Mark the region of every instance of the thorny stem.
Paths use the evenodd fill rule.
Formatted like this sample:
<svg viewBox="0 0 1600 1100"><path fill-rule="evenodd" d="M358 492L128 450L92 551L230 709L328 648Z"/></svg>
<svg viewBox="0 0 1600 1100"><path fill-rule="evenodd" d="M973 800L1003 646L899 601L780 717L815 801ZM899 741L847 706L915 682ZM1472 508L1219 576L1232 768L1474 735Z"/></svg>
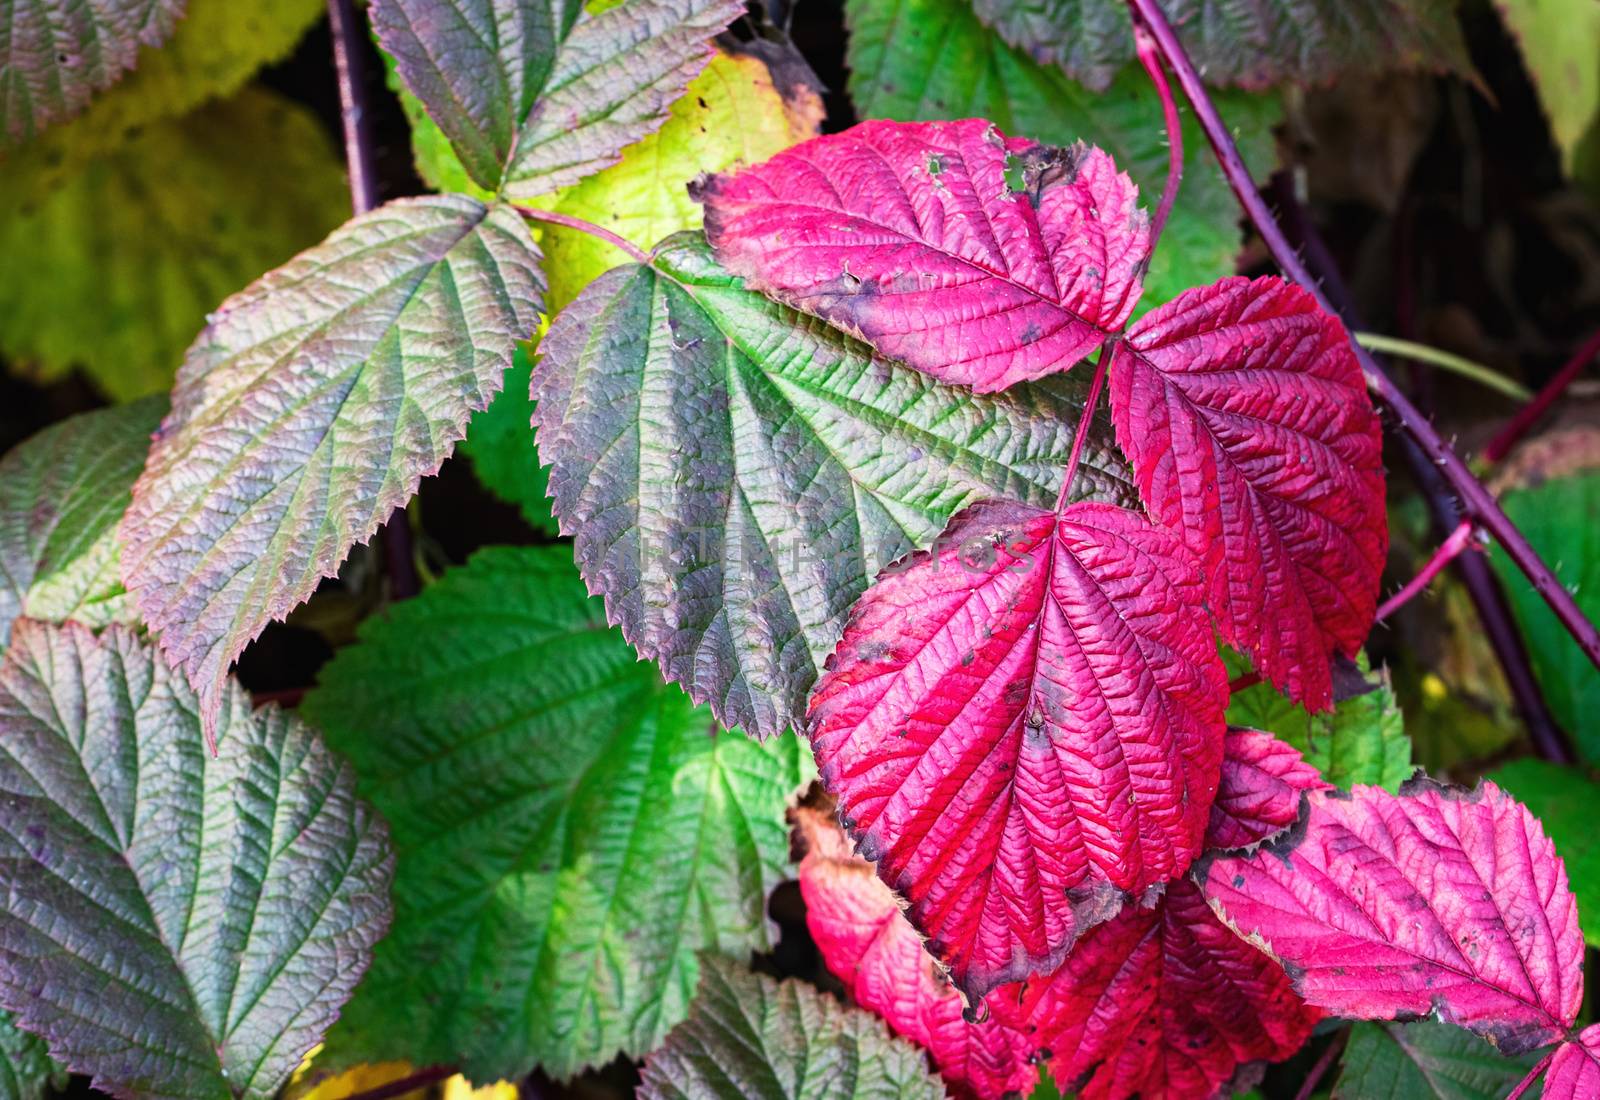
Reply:
<svg viewBox="0 0 1600 1100"><path fill-rule="evenodd" d="M1375 616L1376 621L1383 621L1428 587L1432 580L1470 545L1475 529L1472 520L1463 520L1438 548L1414 578L1378 607Z"/></svg>
<svg viewBox="0 0 1600 1100"><path fill-rule="evenodd" d="M1184 156L1181 126L1177 105L1168 83L1156 42L1136 14L1134 25L1138 58L1145 69L1161 101L1169 145L1169 168L1155 216L1150 227L1149 250L1153 253L1176 199L1184 172Z"/></svg>
<svg viewBox="0 0 1600 1100"><path fill-rule="evenodd" d="M1460 499L1463 512L1499 542L1592 662L1600 668L1600 631L1585 617L1573 598L1499 506L1492 495L1364 349L1353 342L1351 346L1374 394L1389 412L1401 432L1413 439ZM1210 98L1199 75L1156 0L1129 0L1157 43L1161 55L1185 92L1236 198L1251 219L1280 269L1310 294L1328 313L1337 313L1310 272L1306 269L1258 192L1228 128Z"/></svg>
<svg viewBox="0 0 1600 1100"><path fill-rule="evenodd" d="M1075 478L1094 412L1104 387L1116 340L1112 338L1101 346L1099 358L1074 439L1055 509L1058 515L1063 511L1068 501L1070 489Z"/></svg>
<svg viewBox="0 0 1600 1100"><path fill-rule="evenodd" d="M627 254L638 263L649 264L651 257L635 244L612 231L583 219L530 206L515 205L515 209L527 219L561 226L591 235L612 245Z"/></svg>
<svg viewBox="0 0 1600 1100"><path fill-rule="evenodd" d="M1485 448L1483 455L1485 462L1494 463L1502 460L1559 398L1584 369L1600 352L1600 332L1595 332L1526 406L1518 411Z"/></svg>
<svg viewBox="0 0 1600 1100"><path fill-rule="evenodd" d="M1314 1093L1324 1077L1346 1045L1350 1031L1346 1029L1330 1042L1307 1075L1296 1095L1295 1100L1308 1100Z"/></svg>
<svg viewBox="0 0 1600 1100"><path fill-rule="evenodd" d="M1538 1079L1542 1075L1553 1059L1555 1051L1551 1051L1533 1066L1522 1080L1508 1095L1506 1100L1519 1100L1523 1095Z"/></svg>
<svg viewBox="0 0 1600 1100"><path fill-rule="evenodd" d="M378 206L377 180L365 102L365 85L361 51L361 28L350 0L328 0L327 4L340 99L345 154L354 213L359 216ZM408 512L403 507L391 515L380 533L392 596L397 599L407 598L420 591Z"/></svg>

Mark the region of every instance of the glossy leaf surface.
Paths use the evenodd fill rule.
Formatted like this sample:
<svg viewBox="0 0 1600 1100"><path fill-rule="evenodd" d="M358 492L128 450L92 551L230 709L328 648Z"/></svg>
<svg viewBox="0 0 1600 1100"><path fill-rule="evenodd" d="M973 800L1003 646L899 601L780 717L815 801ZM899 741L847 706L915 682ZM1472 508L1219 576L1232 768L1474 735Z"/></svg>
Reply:
<svg viewBox="0 0 1600 1100"><path fill-rule="evenodd" d="M1388 542L1379 425L1342 324L1319 309L1308 293L1277 278L1232 278L1188 292L1142 319L1117 349L1111 368L1110 391L1118 442L1133 462L1142 498L1157 521L1182 536L1204 566L1211 608L1224 640L1253 654L1263 675L1315 711L1332 706L1331 652L1355 656L1371 627Z"/></svg>
<svg viewBox="0 0 1600 1100"><path fill-rule="evenodd" d="M886 882L908 900L910 918L969 996L1058 965L1081 933L1178 873L1198 854L1223 755L1225 676L1201 602L1202 580L1181 544L1132 511L1095 502L1071 505L1061 514L1013 502L984 501L958 514L934 545L887 570L859 602L810 704L809 729L822 779L839 800L840 816Z"/></svg>
<svg viewBox="0 0 1600 1100"><path fill-rule="evenodd" d="M379 948L372 972L328 1042L339 1064L402 1058L415 1064L456 1064L479 1083L521 1077L537 1065L556 1078L651 1050L684 1015L695 988L698 950L744 957L774 943L763 906L788 867L787 800L805 779L803 747L791 736L762 745L722 729L634 655L584 590L565 545L542 548L492 548L363 628L360 641L335 657L303 708L356 765L366 794L391 823L398 855L395 927Z"/></svg>
<svg viewBox="0 0 1600 1100"><path fill-rule="evenodd" d="M99 639L77 623L59 627L21 620L0 669L0 899L0 1000L24 1028L44 1036L56 1058L114 1096L272 1097L330 1024L371 959L372 945L388 927L392 860L383 823L354 796L354 774L304 724L275 708L254 711L245 693L230 681L223 694L217 758L201 742L199 702L150 644L115 624Z"/></svg>
<svg viewBox="0 0 1600 1100"><path fill-rule="evenodd" d="M541 298L537 253L518 214L461 196L398 200L352 220L327 240L223 303L191 349L122 528L124 580L169 659L181 667L200 695L206 724L216 715L228 666L265 625L296 607L437 468L502 383L516 341L532 332Z"/></svg>
<svg viewBox="0 0 1600 1100"><path fill-rule="evenodd" d="M1416 1021L1408 1024L1359 1022L1353 1026L1342 1058L1340 1075L1333 1091L1333 1100L1503 1100L1537 1060L1535 1054L1508 1058L1476 1035L1448 1025L1430 1021Z"/></svg>
<svg viewBox="0 0 1600 1100"><path fill-rule="evenodd" d="M804 855L799 868L799 883L806 905L806 923L826 965L856 1003L882 1016L892 1030L924 1047L956 1096L992 1100L1029 1092L1039 1076L1025 1037L987 1014L975 1023L964 1019L964 1000L943 976L922 939L902 913L898 899L877 876L872 865L854 854L850 843L830 812L805 806L796 809L796 829Z"/></svg>
<svg viewBox="0 0 1600 1100"><path fill-rule="evenodd" d="M1370 1020L1429 1014L1486 1036L1505 1053L1521 1053L1556 1040L1574 1021L1581 1001L1583 943L1565 871L1536 818L1489 782L1469 793L1418 779L1394 795L1372 787L1308 794L1308 817L1294 830L1249 856L1221 856L1198 872L1208 899L1229 924L1284 964L1304 998L1331 1013Z"/></svg>
<svg viewBox="0 0 1600 1100"><path fill-rule="evenodd" d="M1003 495L1043 504L1055 499L1087 380L1045 382L991 398L972 397L880 360L821 323L757 295L717 266L702 239L684 234L662 247L652 268L629 266L603 275L554 321L534 373L538 448L550 464L556 515L575 542L579 567L629 641L727 724L764 738L798 724L818 671L840 636L848 610L880 568L935 536L953 513L976 498ZM1125 501L1133 496L1103 420L1092 431L1075 493Z"/></svg>
<svg viewBox="0 0 1600 1100"><path fill-rule="evenodd" d="M923 1052L909 1042L891 1036L882 1021L795 980L779 982L720 960L707 960L690 1017L669 1035L665 1044L647 1058L638 1095L642 1100L721 1100L734 1096L752 1100L940 1100L947 1094L939 1081L928 1072Z"/></svg>
<svg viewBox="0 0 1600 1100"><path fill-rule="evenodd" d="M1301 791L1326 788L1317 770L1305 760L1299 752L1271 734L1259 730L1229 728L1216 798L1211 807L1205 842L1207 848L1240 849L1269 839L1295 823L1299 816Z"/></svg>
<svg viewBox="0 0 1600 1100"><path fill-rule="evenodd" d="M970 119L957 122L905 123L874 121L802 144L758 166L705 182L706 234L724 265L759 288L864 339L882 353L942 380L986 393L1069 368L1121 327L1135 306L1148 249L1148 224L1133 185L1102 151L1080 145L1062 150L1003 135L986 121Z"/></svg>

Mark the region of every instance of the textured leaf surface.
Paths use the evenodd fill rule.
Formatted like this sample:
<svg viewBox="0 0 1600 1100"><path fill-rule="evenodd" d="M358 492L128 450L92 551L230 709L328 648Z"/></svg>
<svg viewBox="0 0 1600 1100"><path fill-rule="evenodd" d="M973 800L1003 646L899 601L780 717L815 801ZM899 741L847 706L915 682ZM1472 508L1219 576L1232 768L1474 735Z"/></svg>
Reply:
<svg viewBox="0 0 1600 1100"><path fill-rule="evenodd" d="M1577 1040L1564 1043L1556 1052L1546 1074L1543 1093L1544 1100L1579 1100L1600 1095L1600 1025L1593 1025L1582 1032Z"/></svg>
<svg viewBox="0 0 1600 1100"><path fill-rule="evenodd" d="M1565 871L1535 817L1489 782L1471 793L1418 779L1397 795L1362 786L1349 795L1319 792L1307 795L1309 814L1298 828L1252 855L1219 857L1198 873L1209 901L1234 928L1284 963L1302 997L1333 1014L1370 1019L1427 1014L1487 1036L1504 1052L1520 1053L1551 1042L1573 1023L1581 1001L1583 943Z"/></svg>
<svg viewBox="0 0 1600 1100"><path fill-rule="evenodd" d="M1592 946L1600 946L1600 837L1595 828L1595 809L1600 806L1600 786L1580 770L1526 757L1497 769L1488 776L1497 786L1525 804L1537 818L1564 863L1572 890L1578 901L1578 913L1585 940Z"/></svg>
<svg viewBox="0 0 1600 1100"><path fill-rule="evenodd" d="M228 666L268 622L289 612L432 473L501 384L516 341L532 332L541 290L536 251L516 212L459 196L398 200L352 220L327 240L223 303L192 347L179 375L172 402L121 528L124 580L168 656L197 688L208 724L217 711Z"/></svg>
<svg viewBox="0 0 1600 1100"><path fill-rule="evenodd" d="M1217 783L1225 733L1221 713L1227 682L1201 602L1203 583L1182 545L1132 511L1099 503L1075 503L1061 514L1013 502L983 501L958 515L934 545L885 572L859 602L810 704L809 727L821 778L838 799L841 819L888 884L909 901L909 916L971 998L999 984L1055 968L1083 930L1109 918L1122 904L1183 871L1198 853Z"/></svg>
<svg viewBox="0 0 1600 1100"><path fill-rule="evenodd" d="M1052 1073L1062 1089L1077 1086L1080 1100L1121 1100L1136 1096L1149 1100L1215 1097L1241 1065L1257 1060L1280 1061L1299 1049L1322 1014L1296 997L1284 972L1271 960L1238 938L1212 915L1199 891L1187 879L1169 883L1165 896L1150 909L1129 906L1110 921L1090 931L1054 973L996 991L988 1001L999 1019L1026 1034L1034 1050L1050 1052Z"/></svg>
<svg viewBox="0 0 1600 1100"><path fill-rule="evenodd" d="M196 698L149 644L117 625L99 639L77 623L58 628L25 620L16 623L0 674L0 786L0 960L0 1000L24 1028L45 1036L55 1057L115 1096L271 1097L335 1017L388 924L392 860L382 823L354 795L354 776L306 727L275 707L253 712L245 692L230 683L223 694L218 757L204 751Z"/></svg>
<svg viewBox="0 0 1600 1100"><path fill-rule="evenodd" d="M0 5L0 108L0 148L17 145L48 125L81 112L94 92L108 87L136 64L140 46L158 46L171 34L184 9L183 0L5 0Z"/></svg>
<svg viewBox="0 0 1600 1100"><path fill-rule="evenodd" d="M396 924L329 1044L344 1062L402 1057L416 1064L458 1064L477 1082L523 1076L537 1064L557 1077L652 1049L685 1014L696 984L696 950L743 956L773 946L763 906L789 863L784 807L803 779L803 749L792 736L763 745L717 727L606 626L599 603L586 595L565 547L489 550L362 629L361 642L337 655L304 705L334 746L354 760L366 793L391 823L398 852Z"/></svg>
<svg viewBox="0 0 1600 1100"><path fill-rule="evenodd" d="M1109 384L1118 441L1133 463L1142 498L1157 521L1181 535L1203 564L1211 607L1225 641L1251 652L1264 676L1315 711L1333 703L1329 652L1356 655L1372 623L1380 576L1388 549L1380 429L1343 327L1302 290L1277 278L1232 278L1188 292L1142 319L1115 353Z"/></svg>
<svg viewBox="0 0 1600 1100"><path fill-rule="evenodd" d="M1135 64L1122 69L1108 89L1096 93L1005 43L978 20L968 0L847 0L845 13L850 32L847 55L850 94L859 115L908 121L984 117L1006 132L1062 147L1081 140L1106 151L1146 196L1159 196L1170 162L1160 103L1143 69ZM1234 273L1241 244L1237 203L1221 175L1207 143L1185 106L1183 131L1187 159L1182 189L1143 279L1144 292L1135 311L1162 304L1188 288ZM1213 97L1256 177L1265 178L1275 164L1273 129L1281 115L1274 96L1219 90Z"/></svg>
<svg viewBox="0 0 1600 1100"><path fill-rule="evenodd" d="M1178 32L1188 53L1209 82L1262 89L1281 82L1326 83L1345 73L1371 73L1395 68L1467 71L1470 67L1453 0L1263 0L1248 4L1222 4L1201 0L1162 0L1161 7ZM1005 39L1045 63L1053 63L1094 87L1104 87L1119 66L1133 57L1133 40L1126 7L1115 0L974 0L978 14Z"/></svg>
<svg viewBox="0 0 1600 1100"><path fill-rule="evenodd" d="M1413 775L1412 746L1387 668L1371 674L1363 656L1359 665L1362 677L1376 686L1345 698L1336 697L1332 711L1314 714L1263 682L1233 693L1226 712L1229 723L1270 731L1298 750L1328 783L1347 790L1358 784L1380 786L1393 792Z"/></svg>
<svg viewBox="0 0 1600 1100"><path fill-rule="evenodd" d="M0 1012L0 1100L39 1100L65 1088L67 1075L63 1069L52 1061L42 1040L19 1029L8 1013Z"/></svg>
<svg viewBox="0 0 1600 1100"><path fill-rule="evenodd" d="M395 59L399 75L446 136L465 170L480 187L524 197L563 187L617 160L623 148L661 125L668 107L712 55L708 40L744 11L734 0L628 0L591 9L575 4L518 3L511 0L378 0L372 18L381 44Z"/></svg>
<svg viewBox="0 0 1600 1100"><path fill-rule="evenodd" d="M1205 840L1206 848L1237 849L1271 838L1295 823L1299 816L1301 791L1326 788L1317 770L1304 759L1299 752L1271 734L1259 730L1232 728L1228 730L1217 795L1212 805Z"/></svg>
<svg viewBox="0 0 1600 1100"><path fill-rule="evenodd" d="M982 119L909 124L875 120L801 145L755 167L704 184L707 235L723 264L751 284L866 340L880 352L938 378L986 393L1069 368L1121 327L1136 303L1149 244L1148 224L1134 187L1102 151L1080 145L1060 150L1005 136Z"/></svg>
<svg viewBox="0 0 1600 1100"><path fill-rule="evenodd" d="M890 1035L882 1022L866 1012L852 1009L796 980L778 982L719 960L707 960L691 1016L670 1034L665 1045L647 1058L638 1095L643 1100L721 1100L733 1096L756 1100L939 1100L946 1095L943 1085L929 1073L921 1050Z"/></svg>
<svg viewBox="0 0 1600 1100"><path fill-rule="evenodd" d="M975 398L878 359L823 325L752 292L717 266L701 238L684 235L663 247L653 268L626 267L602 276L553 322L534 375L538 447L551 469L555 508L591 589L606 596L609 617L637 648L698 700L709 702L723 723L763 737L797 725L819 668L839 639L849 607L879 569L935 536L954 512L980 496L1010 496L1042 504L1054 500L1088 380L1053 380L992 398ZM1119 500L1133 499L1106 428L1095 425L1075 493Z"/></svg>
<svg viewBox="0 0 1600 1100"><path fill-rule="evenodd" d="M1355 1023L1342 1058L1340 1077L1332 1093L1335 1100L1502 1100L1529 1070L1537 1056L1507 1057L1475 1035L1454 1027L1430 1021L1408 1023Z"/></svg>
<svg viewBox="0 0 1600 1100"><path fill-rule="evenodd" d="M1511 490L1503 496L1503 508L1573 595L1591 622L1600 618L1600 470L1591 470L1568 477L1554 478L1536 487ZM1515 616L1527 642L1539 683L1558 722L1571 733L1583 757L1600 762L1600 669L1596 668L1527 583L1515 579L1521 575L1497 543L1491 547L1491 561L1504 586Z"/></svg>
<svg viewBox="0 0 1600 1100"><path fill-rule="evenodd" d="M53 381L81 368L111 399L124 400L167 391L188 346L218 302L339 224L350 208L343 166L315 113L270 91L252 89L183 117L154 121L108 152L93 156L74 173L62 174L55 159L81 155L77 147L61 147L89 117L74 122L38 149L28 148L7 158L0 176L0 199L7 211L0 234L0 350L16 372Z"/></svg>
<svg viewBox="0 0 1600 1100"><path fill-rule="evenodd" d="M1026 1037L987 1014L976 1023L963 1019L964 1000L941 974L933 957L924 949L923 940L902 913L898 899L877 876L872 864L854 855L852 846L830 812L803 806L795 810L796 828L804 854L798 873L808 927L825 963L855 1002L883 1017L893 1031L924 1047L956 1096L988 1100L1028 1093L1038 1078Z"/></svg>
<svg viewBox="0 0 1600 1100"><path fill-rule="evenodd" d="M128 503L131 487L142 466L150 435L159 421L165 404L157 398L126 406L82 414L47 428L15 448L0 461L0 650L9 638L11 622L20 616L59 623L70 618L98 628L112 621L136 622L137 617L127 602L118 571L116 525Z"/></svg>

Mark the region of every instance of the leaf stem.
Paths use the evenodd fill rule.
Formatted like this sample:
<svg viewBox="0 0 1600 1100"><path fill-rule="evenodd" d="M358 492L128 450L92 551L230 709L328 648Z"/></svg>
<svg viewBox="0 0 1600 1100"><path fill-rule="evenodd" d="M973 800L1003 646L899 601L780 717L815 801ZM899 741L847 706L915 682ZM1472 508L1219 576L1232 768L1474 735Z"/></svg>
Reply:
<svg viewBox="0 0 1600 1100"><path fill-rule="evenodd" d="M1169 146L1169 167L1157 210L1150 227L1149 250L1153 253L1175 202L1184 172L1184 155L1181 124L1177 105L1166 76L1157 43L1135 10L1134 26L1138 58L1148 74L1161 102Z"/></svg>
<svg viewBox="0 0 1600 1100"><path fill-rule="evenodd" d="M1538 1079L1542 1075L1553 1059L1555 1051L1551 1051L1533 1066L1522 1080L1508 1095L1506 1100L1519 1100L1523 1095Z"/></svg>
<svg viewBox="0 0 1600 1100"><path fill-rule="evenodd" d="M1374 333L1360 331L1351 333L1355 340L1368 350L1426 363L1462 376L1519 401L1529 401L1535 396L1526 387L1484 365L1455 354L1427 345Z"/></svg>
<svg viewBox="0 0 1600 1100"><path fill-rule="evenodd" d="M1435 577L1470 545L1476 528L1471 520L1463 520L1436 550L1415 577L1392 596L1380 605L1375 614L1375 621L1384 621L1425 589Z"/></svg>
<svg viewBox="0 0 1600 1100"><path fill-rule="evenodd" d="M1075 478L1094 412L1105 384L1116 338L1110 338L1102 344L1099 357L1090 387L1074 437L1073 443L1055 508L1058 516L1067 505L1071 486Z"/></svg>
<svg viewBox="0 0 1600 1100"><path fill-rule="evenodd" d="M650 256L643 250L619 234L581 218L520 204L514 204L514 208L527 219L557 225L588 234L612 245L625 253L638 263L650 264Z"/></svg>
<svg viewBox="0 0 1600 1100"><path fill-rule="evenodd" d="M1495 463L1503 459L1560 397L1588 364L1600 354L1600 332L1595 332L1571 357L1561 369L1529 402L1526 406L1518 411L1485 448L1482 456L1486 462Z"/></svg>
<svg viewBox="0 0 1600 1100"><path fill-rule="evenodd" d="M1346 1046L1349 1036L1348 1028L1331 1040L1305 1078L1300 1089L1296 1093L1295 1100L1309 1100L1330 1068Z"/></svg>
<svg viewBox="0 0 1600 1100"><path fill-rule="evenodd" d="M1573 598L1498 505L1493 496L1391 380L1368 351L1352 341L1353 348L1371 390L1388 411L1399 430L1414 441L1460 499L1464 513L1498 541L1576 641L1589 660L1600 668L1600 633L1579 608ZM1187 97L1239 204L1251 219L1281 270L1310 294L1327 312L1336 313L1319 285L1289 243L1257 189L1228 128L1208 94L1199 75L1156 0L1128 0L1144 20L1163 57Z"/></svg>

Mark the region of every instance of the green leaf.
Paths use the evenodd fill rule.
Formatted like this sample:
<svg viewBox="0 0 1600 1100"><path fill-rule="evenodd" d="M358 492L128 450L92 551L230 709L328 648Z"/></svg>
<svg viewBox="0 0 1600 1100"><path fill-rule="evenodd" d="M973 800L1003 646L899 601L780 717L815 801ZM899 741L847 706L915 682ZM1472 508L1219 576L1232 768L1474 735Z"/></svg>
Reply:
<svg viewBox="0 0 1600 1100"><path fill-rule="evenodd" d="M236 683L223 692L221 754L212 758L201 743L197 700L154 650L126 627L113 625L98 639L82 625L51 626L24 619L15 624L0 679L0 1001L72 1071L92 1075L94 1087L123 1096L272 1097L329 1024L369 962L371 946L388 924L391 859L383 825L354 795L354 776L303 724L273 707L257 711Z"/></svg>
<svg viewBox="0 0 1600 1100"><path fill-rule="evenodd" d="M337 655L303 706L362 775L362 789L391 822L398 855L395 926L328 1045L338 1063L403 1058L415 1064L454 1063L479 1082L521 1076L537 1065L558 1077L653 1048L688 1009L701 949L738 956L773 946L764 901L788 868L787 801L807 776L805 752L793 737L762 746L716 724L634 655L586 592L563 547L489 549L362 629L360 642Z"/></svg>
<svg viewBox="0 0 1600 1100"><path fill-rule="evenodd" d="M17 369L50 380L81 366L107 395L120 400L166 391L187 346L218 301L336 226L349 210L343 167L313 113L269 91L248 90L233 99L203 108L191 115L152 123L136 137L72 175L60 179L51 159L56 142L6 159L0 178L0 203L8 210L0 234L0 351Z"/></svg>
<svg viewBox="0 0 1600 1100"><path fill-rule="evenodd" d="M667 108L710 57L709 39L744 11L736 0L629 0L603 7L515 0L380 0L373 8L373 22L383 49L394 58L398 75L446 137L468 176L485 190L527 197L561 188L615 161L624 147L661 125Z"/></svg>
<svg viewBox="0 0 1600 1100"><path fill-rule="evenodd" d="M710 960L705 967L691 1014L647 1060L638 1094L641 1100L724 1100L735 1096L751 1100L944 1100L946 1087L929 1071L925 1054L910 1042L892 1035L880 1019L795 980L778 981L725 962Z"/></svg>
<svg viewBox="0 0 1600 1100"><path fill-rule="evenodd" d="M1587 944L1600 948L1600 838L1595 829L1595 811L1600 805L1600 787L1580 770L1529 758L1516 760L1490 773L1487 777L1526 804L1536 816L1564 862L1571 887L1578 900L1578 916Z"/></svg>
<svg viewBox="0 0 1600 1100"><path fill-rule="evenodd" d="M1324 84L1346 75L1376 73L1392 69L1471 70L1456 13L1456 0L1253 0L1249 3L1218 3L1213 0L1160 0L1161 8L1176 29L1191 59L1209 83L1258 89L1281 83ZM1133 39L1127 6L1119 0L976 0L977 14L1009 44L1024 49L1043 64L1054 64L1096 89L1105 89L1118 69L1133 57Z"/></svg>
<svg viewBox="0 0 1600 1100"><path fill-rule="evenodd" d="M1347 790L1357 784L1379 785L1394 793L1413 773L1410 741L1405 732L1403 715L1395 699L1387 670L1370 673L1363 655L1360 665L1363 674L1378 683L1372 690L1338 700L1332 712L1313 714L1277 692L1270 684L1260 683L1233 694L1226 713L1228 724L1271 731L1301 752L1329 783ZM1229 652L1230 674L1238 675L1241 662Z"/></svg>
<svg viewBox="0 0 1600 1100"><path fill-rule="evenodd" d="M1495 4L1519 45L1568 175L1583 175L1593 182L1600 174L1600 54L1594 45L1600 41L1600 6L1587 0L1496 0Z"/></svg>
<svg viewBox="0 0 1600 1100"><path fill-rule="evenodd" d="M43 128L83 111L93 93L110 86L137 63L141 45L158 46L169 37L184 9L183 0L97 0L92 4L75 0L0 0L0 52L5 59L0 68L0 150L17 145Z"/></svg>
<svg viewBox="0 0 1600 1100"><path fill-rule="evenodd" d="M183 669L200 695L208 730L217 710L229 665L270 620L283 618L414 492L421 478L434 473L502 384L516 341L527 337L535 324L542 290L537 251L517 213L459 195L397 200L352 220L322 243L223 303L184 361L167 416L122 525L124 580L168 658Z"/></svg>
<svg viewBox="0 0 1600 1100"><path fill-rule="evenodd" d="M34 138L24 149L30 167L26 200L35 202L69 181L70 177L135 138L150 124L191 112L210 100L234 95L259 68L285 58L326 9L322 0L186 0L184 15L166 43L158 49L144 51L137 68L111 88L95 96L83 114ZM267 147L281 157L296 155L293 147L274 142ZM308 242L316 238L324 227L311 226ZM294 168L285 164L284 178Z"/></svg>
<svg viewBox="0 0 1600 1100"><path fill-rule="evenodd" d="M766 738L797 723L820 666L839 640L848 609L882 567L935 537L953 513L979 497L1012 497L1047 506L1055 500L1090 372L1085 371L985 397L938 384L917 372L872 357L869 350L818 321L771 302L719 268L700 234L684 234L662 243L652 267L620 267L599 278L551 324L535 375L537 433L563 531L575 536L579 566L629 640L724 722ZM1086 448L1076 494L1128 502L1132 492L1103 415Z"/></svg>
<svg viewBox="0 0 1600 1100"><path fill-rule="evenodd" d="M1169 157L1161 105L1140 66L1124 67L1105 90L1096 93L1006 44L979 22L968 0L847 0L849 89L860 115L908 121L984 117L1006 133L1068 147L1079 139L1106 150L1139 187L1144 200L1153 206L1166 178ZM1182 188L1144 283L1141 311L1165 302L1190 287L1234 273L1242 241L1238 206L1187 106L1183 109L1186 162ZM1233 92L1214 96L1252 168L1260 175L1271 165L1274 153L1273 129L1280 115L1276 97ZM1131 39L1125 8L1119 14L1119 31Z"/></svg>
<svg viewBox="0 0 1600 1100"><path fill-rule="evenodd" d="M534 405L529 395L532 367L532 344L518 343L503 388L486 409L474 414L460 450L470 458L479 481L499 498L517 507L532 528L553 537L559 533L547 495L548 471L539 460L531 424Z"/></svg>
<svg viewBox="0 0 1600 1100"><path fill-rule="evenodd" d="M1421 1021L1407 1024L1355 1022L1342 1059L1340 1076L1333 1092L1334 1100L1500 1100L1519 1082L1538 1058L1538 1053L1507 1058L1480 1037L1456 1027L1432 1021Z"/></svg>
<svg viewBox="0 0 1600 1100"><path fill-rule="evenodd" d="M10 1014L0 1011L0 1100L42 1100L52 1092L58 1092L67 1086L66 1072L52 1060L43 1041L17 1027Z"/></svg>
<svg viewBox="0 0 1600 1100"><path fill-rule="evenodd" d="M72 619L97 628L116 620L136 624L137 617L125 596L118 569L117 523L128 504L132 485L142 467L149 439L165 408L165 401L153 397L127 406L78 415L41 431L0 459L0 650L8 641L11 622L21 615L54 623Z"/></svg>
<svg viewBox="0 0 1600 1100"><path fill-rule="evenodd" d="M1553 479L1532 487L1513 489L1505 493L1501 502L1505 511L1560 580L1573 593L1580 609L1592 621L1600 621L1600 469ZM1600 761L1600 673L1498 545L1491 546L1491 561L1506 591L1514 615L1526 639L1537 679L1557 721L1571 734L1582 757Z"/></svg>

